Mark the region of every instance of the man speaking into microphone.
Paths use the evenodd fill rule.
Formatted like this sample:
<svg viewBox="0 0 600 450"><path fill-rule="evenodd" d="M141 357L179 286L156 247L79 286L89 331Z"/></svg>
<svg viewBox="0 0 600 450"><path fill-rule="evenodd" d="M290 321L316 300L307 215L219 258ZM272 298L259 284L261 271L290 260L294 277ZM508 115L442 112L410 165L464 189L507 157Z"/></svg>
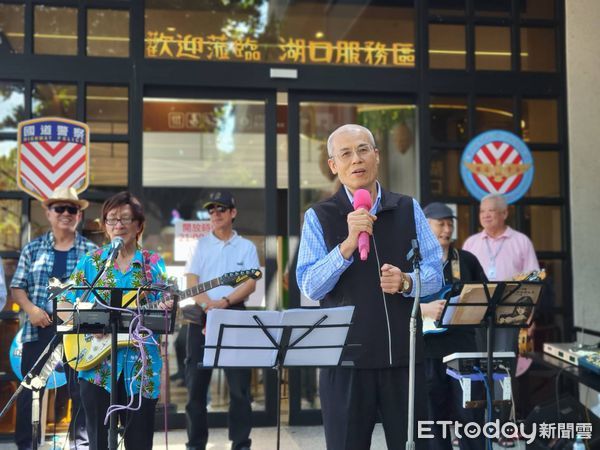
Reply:
<svg viewBox="0 0 600 450"><path fill-rule="evenodd" d="M372 133L362 125L348 124L338 128L330 135L327 143L329 168L339 179L342 185L338 192L331 197L312 206L305 215L297 263L297 281L303 293L323 307L355 305L355 312L347 343L351 345L344 353L342 360L351 361L352 367L322 369L320 376L320 394L327 449L332 450L366 450L370 448L371 437L378 413L382 420L388 449L403 449L407 438L409 337L409 321L415 294L416 280L406 256L411 249L411 239L418 239L423 259L421 265L421 295L427 295L439 291L442 281L441 250L417 202L412 198L384 190L378 181L379 154ZM426 394L423 383L415 383L415 422L426 417ZM419 319L417 333L416 378L423 380L421 323ZM426 448L423 442L416 442L417 450Z"/></svg>

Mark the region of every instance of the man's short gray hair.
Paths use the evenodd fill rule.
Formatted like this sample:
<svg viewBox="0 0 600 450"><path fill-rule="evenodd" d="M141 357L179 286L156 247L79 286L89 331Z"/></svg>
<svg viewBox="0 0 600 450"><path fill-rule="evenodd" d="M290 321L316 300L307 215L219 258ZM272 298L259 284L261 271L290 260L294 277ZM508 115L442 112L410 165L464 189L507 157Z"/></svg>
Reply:
<svg viewBox="0 0 600 450"><path fill-rule="evenodd" d="M339 127L332 132L329 137L327 141L327 149L329 158L333 157L333 152L332 143L333 139L337 134L348 131L361 131L366 133L368 137L369 141L373 148L376 148L375 141L372 132L367 128L361 125L355 124L346 124Z"/></svg>
<svg viewBox="0 0 600 450"><path fill-rule="evenodd" d="M487 200L492 200L495 204L498 207L502 210L505 210L509 207L505 198L502 194L494 193L492 193L487 195L482 198L480 203L482 203Z"/></svg>

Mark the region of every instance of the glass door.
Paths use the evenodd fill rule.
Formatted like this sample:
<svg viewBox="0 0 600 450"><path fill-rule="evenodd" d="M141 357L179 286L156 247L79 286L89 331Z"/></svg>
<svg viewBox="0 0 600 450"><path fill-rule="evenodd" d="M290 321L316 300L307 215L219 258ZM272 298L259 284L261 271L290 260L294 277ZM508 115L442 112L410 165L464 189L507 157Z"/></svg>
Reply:
<svg viewBox="0 0 600 450"><path fill-rule="evenodd" d="M327 139L330 133L343 124L353 123L362 125L370 129L374 136L380 155L379 182L386 189L415 197L419 197L419 154L417 150L416 106L414 99L364 96L330 96L289 92L288 98L288 139L289 143L288 180L288 228L289 246L288 250L289 280L288 287L289 307L307 306L316 307L318 303L303 296L299 291L295 278L295 267L297 251L304 212L315 202L329 197L340 188L339 180L331 172L328 166ZM290 425L304 425L320 423L320 402L318 393L319 369L305 368L289 370L289 385Z"/></svg>
<svg viewBox="0 0 600 450"><path fill-rule="evenodd" d="M158 250L165 260L169 274L177 278L181 287L185 286L184 268L198 238L210 232L209 215L203 207L211 191L230 190L235 197L238 214L233 229L255 244L264 276L257 284L257 288L246 303L247 308L272 308L276 301L276 292L269 287L276 282L276 261L272 248L276 246L274 227L276 222L275 179L267 174L276 172L269 166L275 152L275 92L230 92L172 89L166 90L149 88L145 91L143 114L143 132L142 189L148 218L144 241L147 248ZM169 375L165 374L166 397L170 408L180 419L184 417L187 392L182 378L186 344L186 324L178 321L178 333L170 338ZM252 369L253 425L275 425L275 378L271 370ZM226 416L229 405L229 392L223 371L217 368L213 372L208 401L210 426L226 426Z"/></svg>

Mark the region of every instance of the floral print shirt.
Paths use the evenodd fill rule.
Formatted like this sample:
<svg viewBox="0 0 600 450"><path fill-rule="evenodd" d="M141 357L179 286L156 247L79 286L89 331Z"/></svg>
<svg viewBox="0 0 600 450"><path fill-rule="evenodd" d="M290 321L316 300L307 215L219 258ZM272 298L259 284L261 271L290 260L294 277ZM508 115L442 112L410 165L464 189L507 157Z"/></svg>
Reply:
<svg viewBox="0 0 600 450"><path fill-rule="evenodd" d="M166 270L164 262L158 253L138 249L133 257L129 267L121 269L115 261L98 280L96 287L140 287L149 277L153 284L166 284ZM147 356L147 363L141 391L143 397L153 399L158 398L160 390L160 378L162 363L157 335L146 339L144 346ZM142 360L139 348L127 346L119 349L117 355L117 379L123 375L126 389L128 395L140 393L140 383L141 375L137 377L132 385L132 380L142 367ZM86 279L90 284L106 262L110 249L110 244L89 253L80 259L70 279L78 286L83 286ZM110 392L111 388L111 361L109 356L95 367L87 370L79 371L79 378L99 386ZM68 291L61 299L74 303L77 298L82 298L84 291ZM95 291L106 302L110 305L110 291ZM154 293L148 293L148 301L155 302L160 298ZM92 294L87 297L87 301L92 302L96 301L96 297Z"/></svg>

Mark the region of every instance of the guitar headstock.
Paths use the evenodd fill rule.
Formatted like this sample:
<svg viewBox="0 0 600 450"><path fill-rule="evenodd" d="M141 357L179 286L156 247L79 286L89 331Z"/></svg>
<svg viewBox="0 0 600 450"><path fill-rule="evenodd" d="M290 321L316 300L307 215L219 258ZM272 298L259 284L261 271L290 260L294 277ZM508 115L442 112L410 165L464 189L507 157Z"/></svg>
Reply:
<svg viewBox="0 0 600 450"><path fill-rule="evenodd" d="M244 270L233 272L227 273L219 277L222 285L226 285L234 287L250 279L259 280L262 276L262 272L258 269L250 269L248 270Z"/></svg>
<svg viewBox="0 0 600 450"><path fill-rule="evenodd" d="M69 289L73 284L72 282L62 283L58 278L54 277L50 278L48 286L49 299L56 297Z"/></svg>
<svg viewBox="0 0 600 450"><path fill-rule="evenodd" d="M518 274L513 277L514 281L542 281L546 278L547 274L544 268L540 270L535 270L528 272Z"/></svg>

